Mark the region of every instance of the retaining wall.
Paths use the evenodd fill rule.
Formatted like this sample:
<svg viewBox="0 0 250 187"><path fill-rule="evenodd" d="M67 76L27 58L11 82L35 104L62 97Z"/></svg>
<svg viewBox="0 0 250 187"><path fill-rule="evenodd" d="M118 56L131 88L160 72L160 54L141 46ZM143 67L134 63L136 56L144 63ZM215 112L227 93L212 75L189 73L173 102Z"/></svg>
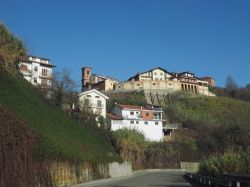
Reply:
<svg viewBox="0 0 250 187"><path fill-rule="evenodd" d="M50 179L53 186L54 187L63 187L90 181L96 179L114 177L128 176L133 174L132 167L132 165L128 162L119 163L115 162L106 164L92 164L89 162L76 163L64 162L57 162L50 165L49 170Z"/></svg>
<svg viewBox="0 0 250 187"><path fill-rule="evenodd" d="M199 167L199 163L197 162L180 162L181 169L186 171L187 172L194 173L198 172Z"/></svg>

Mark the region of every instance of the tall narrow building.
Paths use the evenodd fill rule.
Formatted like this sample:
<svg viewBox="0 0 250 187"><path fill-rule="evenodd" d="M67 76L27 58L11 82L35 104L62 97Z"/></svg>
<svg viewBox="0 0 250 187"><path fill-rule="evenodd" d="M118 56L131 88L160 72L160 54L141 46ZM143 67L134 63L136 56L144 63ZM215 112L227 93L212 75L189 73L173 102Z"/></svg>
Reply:
<svg viewBox="0 0 250 187"><path fill-rule="evenodd" d="M90 67L83 67L82 70L82 88L81 90L83 91L88 89L90 85L90 77L92 74L92 68Z"/></svg>

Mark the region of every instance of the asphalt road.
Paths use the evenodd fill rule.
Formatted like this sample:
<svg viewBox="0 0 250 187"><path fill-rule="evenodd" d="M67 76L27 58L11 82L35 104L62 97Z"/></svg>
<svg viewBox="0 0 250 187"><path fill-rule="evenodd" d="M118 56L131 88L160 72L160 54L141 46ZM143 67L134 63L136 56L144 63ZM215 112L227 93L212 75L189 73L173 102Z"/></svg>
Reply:
<svg viewBox="0 0 250 187"><path fill-rule="evenodd" d="M135 176L129 177L125 179L111 181L99 183L97 184L92 184L89 186L98 187L191 187L191 185L187 182L185 180L181 175L180 173L174 172L151 172L153 173L148 173L142 174ZM84 186L85 185L81 186L84 187Z"/></svg>

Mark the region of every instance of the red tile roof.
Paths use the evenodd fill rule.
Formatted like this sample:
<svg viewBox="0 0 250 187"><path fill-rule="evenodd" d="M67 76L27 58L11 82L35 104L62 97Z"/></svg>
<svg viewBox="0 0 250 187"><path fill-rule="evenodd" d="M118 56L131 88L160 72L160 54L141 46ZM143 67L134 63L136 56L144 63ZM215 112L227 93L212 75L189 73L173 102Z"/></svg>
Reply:
<svg viewBox="0 0 250 187"><path fill-rule="evenodd" d="M123 109L129 109L142 110L140 109L145 110L150 110L144 107L133 105L127 105L121 104L117 104L115 105Z"/></svg>
<svg viewBox="0 0 250 187"><path fill-rule="evenodd" d="M107 117L114 120L123 120L123 118L119 116L115 115L111 113L107 113Z"/></svg>

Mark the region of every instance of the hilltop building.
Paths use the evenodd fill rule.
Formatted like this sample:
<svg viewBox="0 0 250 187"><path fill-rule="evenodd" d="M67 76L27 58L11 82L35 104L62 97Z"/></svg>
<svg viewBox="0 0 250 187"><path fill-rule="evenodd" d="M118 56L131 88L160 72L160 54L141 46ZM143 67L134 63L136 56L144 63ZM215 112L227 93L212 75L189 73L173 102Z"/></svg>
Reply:
<svg viewBox="0 0 250 187"><path fill-rule="evenodd" d="M194 73L188 72L190 71L179 73L172 73L162 68L158 67L153 69L152 69L145 72L139 73L129 78L128 81L122 82L117 84L115 88L116 91L130 91L141 90L146 92L148 91L153 92L157 92L162 91L170 93L172 92L181 90L191 92L195 94L200 94L208 96L214 96L214 94L213 93L209 91L208 87L210 83L207 79L200 79L196 77ZM213 81L213 85L215 85L215 81L211 78L214 82Z"/></svg>
<svg viewBox="0 0 250 187"><path fill-rule="evenodd" d="M107 116L111 121L111 130L114 131L125 128L130 129L135 129L140 132L143 133L146 139L152 141L161 141L163 138L163 125L162 112L163 114L162 108L150 105L142 106L129 105L115 104L115 106L111 113L108 113Z"/></svg>
<svg viewBox="0 0 250 187"><path fill-rule="evenodd" d="M78 98L79 96L79 104L80 109L89 108L97 117L102 116L105 118L106 118L106 100L109 99L107 96L95 89L94 89L79 93Z"/></svg>
<svg viewBox="0 0 250 187"><path fill-rule="evenodd" d="M165 95L173 92L182 90L196 94L199 94L209 96L216 96L211 92L209 91L209 87L215 87L215 80L211 77L206 77L198 78L195 74L188 71L183 72L179 73L171 72L159 67L137 74L131 77L125 82L119 82L113 78L92 74L92 69L89 67L82 67L82 91L92 89L96 89L100 91L106 91L104 92L113 91L119 92L140 91L144 91L145 93Z"/></svg>
<svg viewBox="0 0 250 187"><path fill-rule="evenodd" d="M201 77L200 80L208 82L208 85L211 87L215 87L216 86L215 81L212 77Z"/></svg>
<svg viewBox="0 0 250 187"><path fill-rule="evenodd" d="M110 91L114 90L116 85L119 82L113 78L105 76L95 75L97 74L92 74L92 68L90 67L83 67L82 70L82 91L91 90L89 89L94 89L102 91Z"/></svg>
<svg viewBox="0 0 250 187"><path fill-rule="evenodd" d="M52 77L53 67L54 69L55 65L51 64L49 59L46 58L29 55L24 58L20 60L19 65L19 71L27 81L29 81L32 85L36 86L40 86L43 88L47 88L51 87L53 75Z"/></svg>

